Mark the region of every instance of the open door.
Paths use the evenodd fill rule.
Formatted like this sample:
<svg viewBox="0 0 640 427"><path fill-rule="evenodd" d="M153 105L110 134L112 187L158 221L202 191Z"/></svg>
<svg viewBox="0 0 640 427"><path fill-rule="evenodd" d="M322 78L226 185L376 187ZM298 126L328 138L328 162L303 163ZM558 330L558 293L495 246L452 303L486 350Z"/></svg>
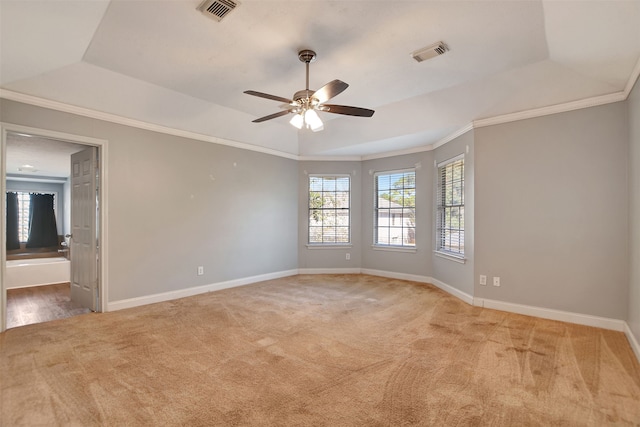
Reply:
<svg viewBox="0 0 640 427"><path fill-rule="evenodd" d="M70 248L71 274L71 300L78 305L96 311L98 295L97 222L97 180L96 176L97 160L97 147L90 147L71 156L71 208L70 219L71 223Z"/></svg>

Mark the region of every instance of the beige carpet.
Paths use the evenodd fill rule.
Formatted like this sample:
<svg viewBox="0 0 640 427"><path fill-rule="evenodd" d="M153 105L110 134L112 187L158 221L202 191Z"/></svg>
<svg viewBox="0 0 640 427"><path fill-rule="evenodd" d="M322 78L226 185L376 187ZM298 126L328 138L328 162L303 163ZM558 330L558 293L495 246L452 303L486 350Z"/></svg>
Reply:
<svg viewBox="0 0 640 427"><path fill-rule="evenodd" d="M103 314L93 314L10 330L0 335L1 426L36 425L133 425L233 426L238 425L320 426L485 425L501 426L552 425L638 425L640 421L640 367L623 333L510 314L470 306L429 285L362 275L296 276L149 306Z"/></svg>

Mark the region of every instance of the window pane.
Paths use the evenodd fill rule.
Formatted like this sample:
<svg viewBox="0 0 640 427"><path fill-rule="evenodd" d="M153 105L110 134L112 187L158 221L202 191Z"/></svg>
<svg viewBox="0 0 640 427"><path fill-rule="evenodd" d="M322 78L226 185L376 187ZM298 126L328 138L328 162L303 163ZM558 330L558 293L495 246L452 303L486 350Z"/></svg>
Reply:
<svg viewBox="0 0 640 427"><path fill-rule="evenodd" d="M350 176L309 176L309 243L349 243L350 213L349 209L350 199Z"/></svg>
<svg viewBox="0 0 640 427"><path fill-rule="evenodd" d="M437 197L438 204L436 218L436 249L457 254L464 254L464 160L460 159L441 166L438 171L438 181L437 192L441 196Z"/></svg>
<svg viewBox="0 0 640 427"><path fill-rule="evenodd" d="M322 187L323 191L336 191L336 179L332 177L325 177L323 180L323 185Z"/></svg>
<svg viewBox="0 0 640 427"><path fill-rule="evenodd" d="M339 208L349 208L349 192L347 191L339 191L341 192L337 192L335 196L336 200L336 207Z"/></svg>
<svg viewBox="0 0 640 427"><path fill-rule="evenodd" d="M378 245L411 246L415 246L415 198L416 194L415 183L415 171L383 173L375 175L376 196L374 213L375 217L375 228L374 243Z"/></svg>

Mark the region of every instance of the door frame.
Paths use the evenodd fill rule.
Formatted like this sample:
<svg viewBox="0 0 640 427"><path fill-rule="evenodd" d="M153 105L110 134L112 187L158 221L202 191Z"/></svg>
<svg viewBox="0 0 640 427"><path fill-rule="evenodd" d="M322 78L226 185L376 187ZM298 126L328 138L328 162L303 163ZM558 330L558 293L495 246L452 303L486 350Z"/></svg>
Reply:
<svg viewBox="0 0 640 427"><path fill-rule="evenodd" d="M6 196L6 149L7 137L9 133L20 133L80 144L88 146L95 146L98 150L98 165L99 169L98 194L98 257L99 303L97 307L98 312L107 312L108 290L108 220L107 216L108 208L108 140L19 125L0 122L1 139L0 144L1 159L0 164L0 193L4 196L0 197L0 230L6 230ZM5 332L7 323L6 300L7 289L5 285L6 269L6 233L3 232L0 244L0 332Z"/></svg>

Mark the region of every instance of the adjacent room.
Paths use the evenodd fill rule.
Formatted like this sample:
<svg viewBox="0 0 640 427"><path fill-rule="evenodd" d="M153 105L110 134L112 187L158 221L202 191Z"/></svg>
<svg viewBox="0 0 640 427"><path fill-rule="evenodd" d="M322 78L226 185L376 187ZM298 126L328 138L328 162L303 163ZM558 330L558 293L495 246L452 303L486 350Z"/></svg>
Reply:
<svg viewBox="0 0 640 427"><path fill-rule="evenodd" d="M95 0L0 0L1 230L0 265L0 425L638 425L640 415L640 0L421 1Z"/></svg>

